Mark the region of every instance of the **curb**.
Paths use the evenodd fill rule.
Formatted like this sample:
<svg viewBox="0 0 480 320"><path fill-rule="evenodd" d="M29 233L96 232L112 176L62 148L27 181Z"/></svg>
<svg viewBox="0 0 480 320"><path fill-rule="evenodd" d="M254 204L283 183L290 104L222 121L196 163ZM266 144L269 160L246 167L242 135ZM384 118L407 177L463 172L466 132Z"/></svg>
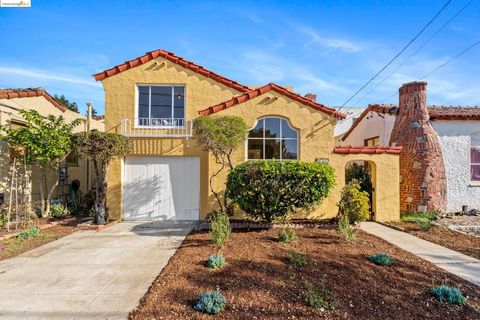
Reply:
<svg viewBox="0 0 480 320"><path fill-rule="evenodd" d="M115 220L103 225L96 225L92 224L92 221L88 221L80 224L78 226L79 230L89 230L100 231L108 228L118 223L118 220Z"/></svg>

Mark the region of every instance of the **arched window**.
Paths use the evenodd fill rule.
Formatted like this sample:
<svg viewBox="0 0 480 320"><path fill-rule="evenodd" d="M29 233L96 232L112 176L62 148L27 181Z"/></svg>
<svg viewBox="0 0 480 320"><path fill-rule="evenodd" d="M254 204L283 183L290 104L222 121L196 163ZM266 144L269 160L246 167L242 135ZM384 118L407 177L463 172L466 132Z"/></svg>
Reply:
<svg viewBox="0 0 480 320"><path fill-rule="evenodd" d="M476 132L471 135L471 150L470 154L471 154L470 158L471 164L471 181L480 182L480 132Z"/></svg>
<svg viewBox="0 0 480 320"><path fill-rule="evenodd" d="M290 126L288 120L277 117L266 117L258 120L255 127L249 131L247 142L247 159L250 160L260 159L283 160L298 160L298 132Z"/></svg>

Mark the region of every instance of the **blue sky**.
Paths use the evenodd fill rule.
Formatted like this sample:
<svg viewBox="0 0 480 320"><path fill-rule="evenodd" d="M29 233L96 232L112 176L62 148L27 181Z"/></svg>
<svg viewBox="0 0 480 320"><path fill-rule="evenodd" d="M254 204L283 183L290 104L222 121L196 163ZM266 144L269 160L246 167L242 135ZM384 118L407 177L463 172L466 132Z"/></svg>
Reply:
<svg viewBox="0 0 480 320"><path fill-rule="evenodd" d="M241 1L58 1L32 0L32 8L0 8L0 25L2 36L0 55L0 88L44 86L50 93L64 94L85 110L85 101L92 100L99 113L103 113L104 95L101 83L96 82L90 75L158 48L166 49L246 85L260 85L270 82L293 86L295 91L303 94L310 92L317 93L319 101L332 106L341 105L405 45L443 5L446 1ZM480 0L475 1L403 66L362 100L357 101L376 85L375 81L348 105L365 106L369 103L378 103L394 94L402 83L417 79L480 39ZM428 104L480 105L480 46L478 46L426 79L429 83ZM413 46L376 80L382 80L469 1L454 0ZM395 95L384 102L397 103Z"/></svg>

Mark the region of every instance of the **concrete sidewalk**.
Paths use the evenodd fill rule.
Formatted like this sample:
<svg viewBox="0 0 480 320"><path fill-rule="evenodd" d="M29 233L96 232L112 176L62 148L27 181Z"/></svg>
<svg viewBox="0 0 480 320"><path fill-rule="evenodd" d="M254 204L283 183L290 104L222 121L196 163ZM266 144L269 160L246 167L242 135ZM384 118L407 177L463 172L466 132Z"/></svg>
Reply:
<svg viewBox="0 0 480 320"><path fill-rule="evenodd" d="M425 260L433 263L443 269L472 283L480 286L480 260L468 256L433 243L429 242L407 233L390 228L374 222L361 222L361 229L386 241L399 247L404 250L414 254Z"/></svg>
<svg viewBox="0 0 480 320"><path fill-rule="evenodd" d="M192 230L194 223L174 223L170 222L144 223L129 223L123 222L99 232L89 231L78 231L68 236L13 258L0 262L0 319L126 319L130 311L135 308L151 284L167 263L185 237Z"/></svg>

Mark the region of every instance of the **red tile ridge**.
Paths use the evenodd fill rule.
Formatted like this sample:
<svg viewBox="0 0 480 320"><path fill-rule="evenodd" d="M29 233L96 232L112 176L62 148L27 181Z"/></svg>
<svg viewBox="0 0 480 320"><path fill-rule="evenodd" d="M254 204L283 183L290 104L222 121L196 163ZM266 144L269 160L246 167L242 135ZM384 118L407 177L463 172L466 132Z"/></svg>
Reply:
<svg viewBox="0 0 480 320"><path fill-rule="evenodd" d="M213 114L220 111L234 106L241 103L259 96L271 90L286 96L291 99L335 117L342 119L346 118L346 115L334 109L313 101L298 94L292 92L274 83L270 83L266 85L258 88L257 88L228 100L218 104L199 111L198 113L203 116Z"/></svg>
<svg viewBox="0 0 480 320"><path fill-rule="evenodd" d="M402 147L379 146L338 146L334 148L334 153L341 154L381 154L385 153L390 154L400 154Z"/></svg>
<svg viewBox="0 0 480 320"><path fill-rule="evenodd" d="M42 96L58 109L64 112L68 109L58 102L49 94L42 88L16 88L14 89L0 89L0 99L11 99L15 98L36 97Z"/></svg>
<svg viewBox="0 0 480 320"><path fill-rule="evenodd" d="M160 49L148 52L144 55L115 66L111 68L92 75L96 81L104 80L109 77L148 62L159 57L162 57L174 63L191 70L226 86L234 89L240 92L247 92L251 90L247 87L237 82L217 74L193 62L184 59L170 52Z"/></svg>

